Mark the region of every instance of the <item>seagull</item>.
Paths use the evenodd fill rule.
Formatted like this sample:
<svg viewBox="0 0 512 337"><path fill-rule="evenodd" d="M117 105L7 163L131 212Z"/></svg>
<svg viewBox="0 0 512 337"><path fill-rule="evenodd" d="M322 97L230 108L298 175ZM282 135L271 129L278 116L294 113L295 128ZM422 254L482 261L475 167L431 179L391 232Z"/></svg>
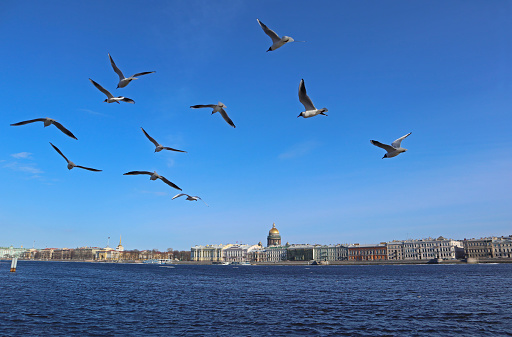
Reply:
<svg viewBox="0 0 512 337"><path fill-rule="evenodd" d="M382 158L382 159L387 158L391 158L396 156L402 153L407 151L407 149L401 147L401 141L407 137L411 134L411 132L395 140L391 145L383 144L377 141L373 140L369 141L372 142L370 143L378 147L385 149L387 152Z"/></svg>
<svg viewBox="0 0 512 337"><path fill-rule="evenodd" d="M155 152L159 152L162 150L169 150L179 152L185 152L186 154L186 151L178 150L173 148L167 147L165 147L160 144L154 139L141 127L141 128L143 132L146 136L156 147Z"/></svg>
<svg viewBox="0 0 512 337"><path fill-rule="evenodd" d="M123 88L127 86L132 80L138 79L137 76L140 76L148 74L155 73L155 71L137 73L127 78L125 77L121 71L116 65L113 60L110 54L108 54L110 59L111 64L114 70L118 75L120 80L118 84L117 88Z"/></svg>
<svg viewBox="0 0 512 337"><path fill-rule="evenodd" d="M105 89L100 85L91 79L89 77L89 79L94 86L107 96L107 100L106 98L104 102L111 103L115 102L119 104L121 103L118 101L122 101L133 104L135 103L132 99L121 96L115 97L107 90Z"/></svg>
<svg viewBox="0 0 512 337"><path fill-rule="evenodd" d="M125 173L122 175L135 175L146 174L151 176L150 179L151 180L161 179L164 182L170 186L181 191L182 189L164 177L157 174L155 170L153 173L148 171L132 171L130 172Z"/></svg>
<svg viewBox="0 0 512 337"><path fill-rule="evenodd" d="M328 108L316 109L308 95L307 96L306 89L304 84L304 80L302 79L299 86L299 90L298 94L300 102L304 105L306 111L300 113L297 117L301 117L307 118L315 116L319 114L327 116L328 115L323 112L327 112Z"/></svg>
<svg viewBox="0 0 512 337"><path fill-rule="evenodd" d="M75 167L81 168L84 169L91 171L99 172L103 170L101 170L95 169L77 165L67 159L61 151L54 145L50 142L51 146L66 160L68 164L67 166L68 170L70 170Z"/></svg>
<svg viewBox="0 0 512 337"><path fill-rule="evenodd" d="M200 197L196 196L191 196L187 194L183 193L181 193L176 195L171 199L174 200L176 198L183 196L187 196L186 200L193 201L201 200L202 201L209 207Z"/></svg>
<svg viewBox="0 0 512 337"><path fill-rule="evenodd" d="M285 44L289 42L306 42L304 41L296 41L292 38L288 36L284 36L281 38L272 30L270 29L258 19L257 20L258 22L261 27L266 34L271 38L273 43L272 46L266 51L273 51L281 47Z"/></svg>
<svg viewBox="0 0 512 337"><path fill-rule="evenodd" d="M68 136L72 138L77 139L72 133L55 120L51 118L36 118L38 119L34 119L11 124L11 126L18 126L27 124L35 122L40 122L38 121L44 122L44 127L46 127L53 124L61 131Z"/></svg>
<svg viewBox="0 0 512 337"><path fill-rule="evenodd" d="M217 105L213 104L205 105L194 105L189 107L194 109L201 108L213 108L212 114L217 113L215 112L220 112L220 113L226 122L234 128L236 127L225 111L224 108L228 108L221 102L217 102L219 103Z"/></svg>

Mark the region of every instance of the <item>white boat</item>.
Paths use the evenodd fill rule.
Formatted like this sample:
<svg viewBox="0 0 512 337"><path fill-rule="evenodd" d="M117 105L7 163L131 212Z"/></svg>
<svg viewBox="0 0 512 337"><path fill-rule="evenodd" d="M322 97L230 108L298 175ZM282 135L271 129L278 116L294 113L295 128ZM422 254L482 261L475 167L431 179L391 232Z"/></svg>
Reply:
<svg viewBox="0 0 512 337"><path fill-rule="evenodd" d="M157 264L159 265L172 264L172 260L170 259L149 259L151 260L147 260L143 261L143 263L148 264Z"/></svg>

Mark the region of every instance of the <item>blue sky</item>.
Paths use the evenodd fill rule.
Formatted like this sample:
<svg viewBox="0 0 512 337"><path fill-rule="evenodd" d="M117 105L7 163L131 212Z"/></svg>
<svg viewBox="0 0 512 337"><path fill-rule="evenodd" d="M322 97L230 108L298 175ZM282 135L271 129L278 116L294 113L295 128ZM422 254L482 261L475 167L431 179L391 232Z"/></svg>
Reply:
<svg viewBox="0 0 512 337"><path fill-rule="evenodd" d="M5 1L0 4L0 28L2 32L2 89L0 93L0 245L51 247L105 246L109 237L113 246L121 234L126 249L187 249L196 244L264 242L274 221L286 243L375 243L397 239L445 236L457 239L512 234L512 143L510 131L512 123L512 3L508 1L318 1L151 1L25 2ZM150 181L148 176L122 176L132 170L156 171L192 195L200 195L209 205L172 198L177 192L160 181ZM303 109L296 94L302 77L315 106L329 108L328 117L296 118ZM384 150L370 144L370 138L387 144L411 131L412 135L401 143L409 152L383 161ZM291 43L267 54L271 42L258 25L257 18L280 35L287 35L307 43ZM11 127L12 123L40 117L54 117L78 137L76 142L52 126L43 129L42 123ZM108 52L125 75L146 71L157 71L116 90L118 78L109 64ZM223 102L236 130L206 109L190 110L189 105L218 103ZM136 104L106 104L104 95L91 85L90 77L115 94L135 99ZM99 173L66 168L66 162L49 146L51 141L74 163L104 170ZM164 151L157 153L141 131L141 126L161 144L188 151L184 153Z"/></svg>

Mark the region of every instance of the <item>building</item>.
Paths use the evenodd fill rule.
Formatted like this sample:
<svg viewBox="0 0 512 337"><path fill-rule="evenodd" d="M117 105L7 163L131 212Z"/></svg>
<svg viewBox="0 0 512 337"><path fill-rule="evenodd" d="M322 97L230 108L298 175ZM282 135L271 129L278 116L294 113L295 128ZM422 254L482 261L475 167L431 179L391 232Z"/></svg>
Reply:
<svg viewBox="0 0 512 337"><path fill-rule="evenodd" d="M250 260L249 252L257 249L261 246L257 245L237 244L233 244L228 247L222 250L222 262L249 262Z"/></svg>
<svg viewBox="0 0 512 337"><path fill-rule="evenodd" d="M250 261L259 262L278 262L287 260L287 246L277 246L263 247L261 241L256 247L249 252L249 257Z"/></svg>
<svg viewBox="0 0 512 337"><path fill-rule="evenodd" d="M348 246L348 260L355 261L364 261L387 260L387 246L383 243L375 245L361 245L357 243Z"/></svg>
<svg viewBox="0 0 512 337"><path fill-rule="evenodd" d="M489 258L508 258L512 257L512 236L507 237L495 237L475 239L464 239L463 244L465 256L468 258L482 259Z"/></svg>
<svg viewBox="0 0 512 337"><path fill-rule="evenodd" d="M229 248L232 245L230 244L227 245L220 244L216 245L208 245L204 246L200 245L197 245L191 248L191 261L204 261L219 262L223 262L223 252L222 254L223 249Z"/></svg>
<svg viewBox="0 0 512 337"><path fill-rule="evenodd" d="M0 247L0 258L11 258L15 256L19 257L24 255L24 254L26 250L23 246L20 248L15 248L11 245L10 247Z"/></svg>
<svg viewBox="0 0 512 337"><path fill-rule="evenodd" d="M309 261L313 260L313 252L314 246L309 244L293 244L288 247L288 253L287 251L289 261Z"/></svg>
<svg viewBox="0 0 512 337"><path fill-rule="evenodd" d="M463 243L459 241L445 238L441 236L436 239L430 238L418 240L409 240L403 241L403 250L402 254L404 260L427 260L436 259L451 260L464 257L464 252Z"/></svg>
<svg viewBox="0 0 512 337"><path fill-rule="evenodd" d="M338 244L334 245L313 245L313 260L318 261L339 261L348 259L348 247Z"/></svg>
<svg viewBox="0 0 512 337"><path fill-rule="evenodd" d="M274 246L281 246L281 237L279 232L275 226L275 223L273 223L273 227L270 229L269 234L267 237L267 247Z"/></svg>
<svg viewBox="0 0 512 337"><path fill-rule="evenodd" d="M492 245L492 249L493 253L492 254L494 258L511 258L512 256L512 236L507 237L493 238Z"/></svg>
<svg viewBox="0 0 512 337"><path fill-rule="evenodd" d="M403 254L404 248L404 242L395 240L387 243L387 259L390 260L403 260L404 258Z"/></svg>

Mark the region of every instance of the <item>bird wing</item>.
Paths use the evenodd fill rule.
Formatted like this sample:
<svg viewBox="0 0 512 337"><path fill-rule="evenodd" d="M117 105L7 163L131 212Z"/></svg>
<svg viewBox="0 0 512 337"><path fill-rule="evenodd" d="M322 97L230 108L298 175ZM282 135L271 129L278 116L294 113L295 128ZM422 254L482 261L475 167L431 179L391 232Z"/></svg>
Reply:
<svg viewBox="0 0 512 337"><path fill-rule="evenodd" d="M181 193L176 195L172 198L172 200L179 197L186 195L189 196L188 194Z"/></svg>
<svg viewBox="0 0 512 337"><path fill-rule="evenodd" d="M306 110L306 111L311 110L316 110L316 109L308 95L307 96L306 90L303 79L302 78L299 87L299 94L298 92L300 102L303 104Z"/></svg>
<svg viewBox="0 0 512 337"><path fill-rule="evenodd" d="M235 128L236 127L225 111L225 110L221 108L220 111L219 111L222 116L226 122L230 125Z"/></svg>
<svg viewBox="0 0 512 337"><path fill-rule="evenodd" d="M154 73L155 73L155 71L151 71L149 72L145 72L137 73L133 75L132 76L132 77L136 77L149 74Z"/></svg>
<svg viewBox="0 0 512 337"><path fill-rule="evenodd" d="M153 175L153 173L152 172L144 171L131 171L123 174L124 175L138 175L142 174Z"/></svg>
<svg viewBox="0 0 512 337"><path fill-rule="evenodd" d="M210 105L194 105L189 107L195 109L202 108L214 108L218 105L212 104L208 104Z"/></svg>
<svg viewBox="0 0 512 337"><path fill-rule="evenodd" d="M55 121L51 124L53 124L60 130L65 134L72 138L77 139L71 132L64 127L58 122Z"/></svg>
<svg viewBox="0 0 512 337"><path fill-rule="evenodd" d="M82 166L76 165L75 167L81 168L84 169L91 171L98 172L103 171L101 170L95 169Z"/></svg>
<svg viewBox="0 0 512 337"><path fill-rule="evenodd" d="M114 70L118 75L120 80L123 80L125 77L122 72L116 65L110 54L108 54L110 59L111 64Z"/></svg>
<svg viewBox="0 0 512 337"><path fill-rule="evenodd" d="M167 184L172 187L181 191L182 189L180 188L176 185L164 177L163 176L159 176L160 179Z"/></svg>
<svg viewBox="0 0 512 337"><path fill-rule="evenodd" d="M163 147L163 149L168 150L179 152L187 153L188 152L184 151L168 147Z"/></svg>
<svg viewBox="0 0 512 337"><path fill-rule="evenodd" d="M123 96L122 101L132 104L135 104L134 100L131 99L126 97L124 97Z"/></svg>
<svg viewBox="0 0 512 337"><path fill-rule="evenodd" d="M149 137L149 133L148 135L147 133L141 126L141 128L143 132L146 136L155 146L159 146L160 144L154 139L150 136Z"/></svg>
<svg viewBox="0 0 512 337"><path fill-rule="evenodd" d="M281 39L274 31L270 29L258 19L257 20L258 22L265 33L272 39L273 43L280 41Z"/></svg>
<svg viewBox="0 0 512 337"><path fill-rule="evenodd" d="M50 142L51 146L67 161L69 164L69 161L59 149Z"/></svg>
<svg viewBox="0 0 512 337"><path fill-rule="evenodd" d="M209 207L209 206L205 201L200 198L201 197L196 196L196 198L200 199L204 204L205 202L205 205Z"/></svg>
<svg viewBox="0 0 512 337"><path fill-rule="evenodd" d="M391 145L391 146L395 148L399 148L401 145L401 141L410 135L412 132L409 133L395 140Z"/></svg>
<svg viewBox="0 0 512 337"><path fill-rule="evenodd" d="M389 145L380 143L380 142L373 140L371 140L370 143L376 146L386 150L387 152L391 152L395 151L395 148Z"/></svg>
<svg viewBox="0 0 512 337"><path fill-rule="evenodd" d="M24 125L30 123L41 121L43 122L47 119L43 118L36 118L38 119L34 119L20 122L12 124L9 125L14 126Z"/></svg>
<svg viewBox="0 0 512 337"><path fill-rule="evenodd" d="M109 91L105 89L100 85L91 79L89 77L89 79L94 86L103 93L109 98L113 98L113 96Z"/></svg>

